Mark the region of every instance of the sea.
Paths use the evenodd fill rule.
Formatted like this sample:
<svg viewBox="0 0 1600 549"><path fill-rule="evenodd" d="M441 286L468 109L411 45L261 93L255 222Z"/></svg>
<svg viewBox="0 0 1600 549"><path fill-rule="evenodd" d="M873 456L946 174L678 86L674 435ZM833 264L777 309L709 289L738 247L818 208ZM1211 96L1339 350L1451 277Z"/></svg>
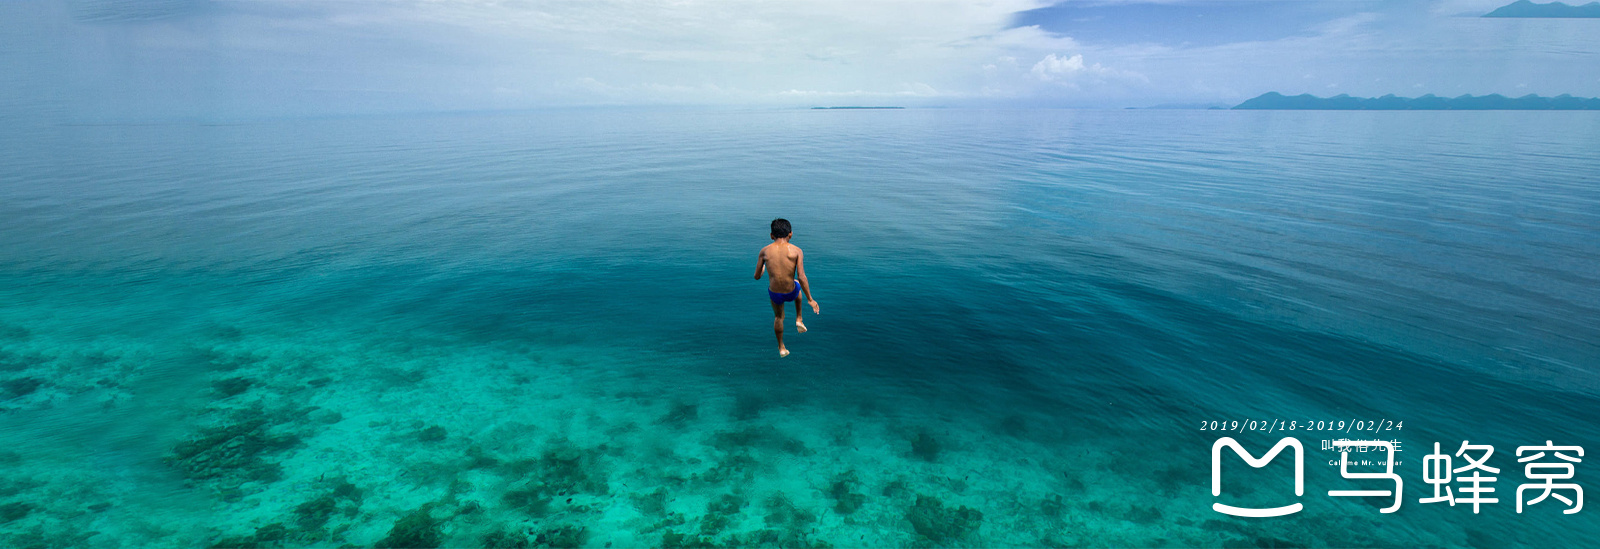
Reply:
<svg viewBox="0 0 1600 549"><path fill-rule="evenodd" d="M0 132L0 546L23 547L1580 547L1600 536L1600 483L1600 113L1564 112L895 109L891 110L598 108L172 123L17 123ZM773 218L790 219L820 313L802 310L809 332L798 334L786 309L788 358L778 356L765 282L752 277ZM1228 509L1277 509L1278 517L1244 517Z"/></svg>

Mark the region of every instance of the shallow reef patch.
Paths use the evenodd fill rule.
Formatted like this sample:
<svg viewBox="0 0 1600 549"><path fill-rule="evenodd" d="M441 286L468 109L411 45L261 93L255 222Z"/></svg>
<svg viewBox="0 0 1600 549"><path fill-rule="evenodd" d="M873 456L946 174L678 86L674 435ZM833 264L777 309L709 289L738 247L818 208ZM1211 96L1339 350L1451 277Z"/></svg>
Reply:
<svg viewBox="0 0 1600 549"><path fill-rule="evenodd" d="M663 416L656 421L657 424L671 427L681 429L699 418L699 407L697 404L681 402L675 402Z"/></svg>
<svg viewBox="0 0 1600 549"><path fill-rule="evenodd" d="M8 502L10 503L0 504L0 524L12 522L24 518L33 512L38 507L32 504L24 502Z"/></svg>
<svg viewBox="0 0 1600 549"><path fill-rule="evenodd" d="M867 496L855 491L861 485L855 470L850 470L835 476L830 484L827 494L835 503L834 511L842 515L853 514L865 504Z"/></svg>
<svg viewBox="0 0 1600 549"><path fill-rule="evenodd" d="M923 460L931 462L936 461L943 449L942 444L928 432L925 430L920 430L911 438L910 443L913 455Z"/></svg>
<svg viewBox="0 0 1600 549"><path fill-rule="evenodd" d="M760 425L725 431L715 432L709 439L709 444L716 449L726 452L738 452L749 449L781 452L796 455L809 455L814 454L803 442L780 431L774 425Z"/></svg>
<svg viewBox="0 0 1600 549"><path fill-rule="evenodd" d="M266 459L271 455L293 448L302 442L298 434L276 432L270 417L260 409L250 409L238 414L226 423L203 430L200 434L176 445L165 460L192 480L210 482L221 488L235 488L244 483L254 481L269 482L281 479L282 471L280 464Z"/></svg>
<svg viewBox="0 0 1600 549"><path fill-rule="evenodd" d="M956 508L947 507L936 497L918 494L916 502L906 513L907 520L911 523L916 534L925 540L939 546L946 546L965 540L981 526L983 515L980 511L964 506Z"/></svg>
<svg viewBox="0 0 1600 549"><path fill-rule="evenodd" d="M386 536L374 544L375 549L430 549L442 546L445 534L443 528L445 520L433 516L432 512L435 504L429 503L408 513L396 521Z"/></svg>
<svg viewBox="0 0 1600 549"><path fill-rule="evenodd" d="M7 400L27 396L37 392L40 388L46 384L44 380L33 377L20 377L0 381L0 400Z"/></svg>

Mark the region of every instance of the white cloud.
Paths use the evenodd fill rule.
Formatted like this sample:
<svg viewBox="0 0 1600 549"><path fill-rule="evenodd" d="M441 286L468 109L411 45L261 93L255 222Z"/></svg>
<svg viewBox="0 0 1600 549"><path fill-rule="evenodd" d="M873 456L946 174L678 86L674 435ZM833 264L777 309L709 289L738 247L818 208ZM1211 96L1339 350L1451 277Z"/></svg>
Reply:
<svg viewBox="0 0 1600 549"><path fill-rule="evenodd" d="M1100 63L1086 64L1082 54L1075 54L1068 57L1050 53L1034 65L1030 71L1031 75L1041 81L1048 82L1057 82L1075 86L1083 82L1105 83L1109 78L1130 83L1137 82L1148 82L1147 78L1140 74L1132 72L1115 70L1101 65Z"/></svg>
<svg viewBox="0 0 1600 549"><path fill-rule="evenodd" d="M1032 67L1031 72L1035 77L1045 81L1053 81L1064 77L1069 78L1086 71L1101 71L1105 70L1098 63L1091 67L1086 67L1081 54L1077 54L1067 58L1059 57L1052 52Z"/></svg>

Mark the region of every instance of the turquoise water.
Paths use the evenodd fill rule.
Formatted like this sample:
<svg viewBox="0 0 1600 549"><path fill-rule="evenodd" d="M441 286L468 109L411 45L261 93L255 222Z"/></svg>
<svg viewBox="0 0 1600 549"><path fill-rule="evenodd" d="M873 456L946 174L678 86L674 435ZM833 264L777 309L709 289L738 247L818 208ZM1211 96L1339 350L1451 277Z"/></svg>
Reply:
<svg viewBox="0 0 1600 549"><path fill-rule="evenodd" d="M369 546L1381 546L1494 547L1580 545L1600 534L1592 509L1566 516L1553 498L1516 514L1517 446L1600 444L1600 118L1588 113L1480 112L975 111L593 111L131 126L11 126L0 141L0 542L13 547ZM778 359L763 282L750 280L770 219L791 219L821 311ZM1356 420L1400 427L1373 434L1401 442L1402 509L1382 515L1383 498L1329 497L1326 490L1383 488L1383 482L1343 480L1320 441L1361 435L1303 425ZM1499 504L1427 504L1421 463L1436 441L1450 453L1466 440L1495 446ZM1205 431L1210 421L1296 421L1306 451L1305 496L1293 497L1288 461L1253 470L1228 462L1224 495L1210 493L1211 443L1231 435L1259 456L1285 432ZM1211 504L1277 506L1295 500L1304 512L1250 520L1214 513ZM1590 493L1600 475L1591 453L1575 470Z"/></svg>

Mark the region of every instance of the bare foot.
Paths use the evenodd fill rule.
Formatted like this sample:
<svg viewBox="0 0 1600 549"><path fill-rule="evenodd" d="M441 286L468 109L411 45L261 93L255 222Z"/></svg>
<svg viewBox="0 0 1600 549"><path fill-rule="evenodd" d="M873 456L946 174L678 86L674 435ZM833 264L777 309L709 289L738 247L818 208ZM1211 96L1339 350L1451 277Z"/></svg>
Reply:
<svg viewBox="0 0 1600 549"><path fill-rule="evenodd" d="M785 348L780 348L779 352L780 356L780 358L785 357L786 357L791 353Z"/></svg>
<svg viewBox="0 0 1600 549"><path fill-rule="evenodd" d="M807 332L807 329L803 322L797 319L796 321L797 333L803 333Z"/></svg>

